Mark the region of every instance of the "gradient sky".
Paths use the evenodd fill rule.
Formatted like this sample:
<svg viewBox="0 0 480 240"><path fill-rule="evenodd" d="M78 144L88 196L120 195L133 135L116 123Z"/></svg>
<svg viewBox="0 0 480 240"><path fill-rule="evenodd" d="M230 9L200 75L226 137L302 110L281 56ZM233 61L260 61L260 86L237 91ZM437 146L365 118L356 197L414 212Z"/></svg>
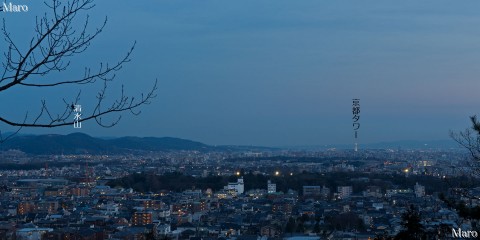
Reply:
<svg viewBox="0 0 480 240"><path fill-rule="evenodd" d="M121 57L135 40L138 44L130 61L118 75L118 85L124 83L129 93L136 94L149 89L157 77L159 81L158 96L152 104L142 108L142 114L136 117L126 113L119 125L109 129L100 128L92 122L85 122L81 131L96 136L168 136L186 138L210 144L232 144L277 146L337 144L353 142L352 116L351 110L352 98L361 98L360 143L401 140L427 140L448 139L448 130L462 130L469 127L468 116L479 113L480 67L480 1L371 1L343 0L321 1L262 0L222 1L218 0L164 1L124 1L102 0L90 12L92 24L98 24L108 15L108 23L103 33L93 43L89 50L74 60L71 71L62 73L66 76L79 74L83 66L98 66L99 61L113 62ZM59 107L63 97L73 96L79 88L75 86L66 88L40 89L19 87L0 93L0 107L4 116L21 118L26 111L38 111L41 98ZM13 14L0 13L14 36L25 46L34 27L34 17L47 11L39 1L27 0L11 2L29 4L29 13ZM101 86L94 85L84 88L81 103L85 113L94 103L95 93ZM22 133L68 133L77 131L72 126L54 129L24 129ZM112 87L111 96L115 96L119 88ZM2 124L1 129L10 129Z"/></svg>

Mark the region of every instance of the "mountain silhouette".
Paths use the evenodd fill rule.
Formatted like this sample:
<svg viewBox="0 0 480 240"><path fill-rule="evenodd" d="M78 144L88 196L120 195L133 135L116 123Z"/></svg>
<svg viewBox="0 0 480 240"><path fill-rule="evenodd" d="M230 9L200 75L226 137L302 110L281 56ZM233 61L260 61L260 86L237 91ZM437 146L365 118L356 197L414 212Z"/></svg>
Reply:
<svg viewBox="0 0 480 240"><path fill-rule="evenodd" d="M168 137L124 137L109 139L96 138L83 133L74 133L66 135L53 134L39 135L34 135L16 136L8 140L0 145L0 150L16 149L31 154L110 154L131 153L141 151L173 151L184 150L207 151L214 150L214 147L198 142L183 139Z"/></svg>

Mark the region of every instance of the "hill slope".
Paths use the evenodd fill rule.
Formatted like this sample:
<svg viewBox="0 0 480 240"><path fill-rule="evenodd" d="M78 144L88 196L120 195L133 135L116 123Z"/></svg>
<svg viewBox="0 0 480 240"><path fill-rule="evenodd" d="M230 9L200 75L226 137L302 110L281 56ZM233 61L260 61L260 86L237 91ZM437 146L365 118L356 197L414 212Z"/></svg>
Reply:
<svg viewBox="0 0 480 240"><path fill-rule="evenodd" d="M188 150L207 151L214 148L205 144L198 142L176 138L166 137L159 138L151 137L125 137L110 139L107 140L93 137L82 133L72 133L74 134L62 135L55 134L41 135L17 136L1 144L0 145L0 150L17 149L30 154L80 154L84 153L95 154L106 154L123 153L139 151L160 151L183 150Z"/></svg>

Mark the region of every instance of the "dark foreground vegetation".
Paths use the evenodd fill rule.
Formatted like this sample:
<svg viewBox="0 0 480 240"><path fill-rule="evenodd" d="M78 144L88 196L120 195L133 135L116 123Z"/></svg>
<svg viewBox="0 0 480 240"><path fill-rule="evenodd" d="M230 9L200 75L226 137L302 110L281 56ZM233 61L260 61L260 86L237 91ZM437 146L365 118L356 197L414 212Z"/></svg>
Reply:
<svg viewBox="0 0 480 240"><path fill-rule="evenodd" d="M314 185L325 186L335 191L337 186L342 186L349 185L353 187L353 193L359 193L364 190L369 186L377 186L381 187L383 192L387 189L398 188L412 188L417 182L425 186L427 193L441 192L445 192L452 187L466 187L478 186L478 181L467 177L459 177L446 179L424 175L406 176L402 174L372 174L352 172L320 173L314 173L304 172L291 175L269 176L259 174L255 175L251 173L241 174L244 179L246 191L254 189L265 189L268 179L277 184L277 191L281 191L286 192L290 189L301 192L303 186ZM206 190L208 187L215 191L222 189L229 182L235 182L238 176L218 176L212 175L205 177L194 177L175 172L162 175L156 175L152 173L135 173L122 178L110 181L107 184L112 187L116 187L131 188L139 192L178 191L182 191L192 189L197 189Z"/></svg>

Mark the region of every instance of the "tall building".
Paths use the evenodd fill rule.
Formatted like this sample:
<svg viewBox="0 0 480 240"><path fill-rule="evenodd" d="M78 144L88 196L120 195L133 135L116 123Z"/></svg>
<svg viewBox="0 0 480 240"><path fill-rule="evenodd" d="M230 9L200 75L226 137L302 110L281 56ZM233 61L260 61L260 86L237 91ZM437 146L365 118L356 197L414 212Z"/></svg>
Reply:
<svg viewBox="0 0 480 240"><path fill-rule="evenodd" d="M59 208L60 205L58 201L42 201L37 203L37 210L38 212L49 213L56 213Z"/></svg>
<svg viewBox="0 0 480 240"><path fill-rule="evenodd" d="M325 184L321 189L321 196L326 199L330 196L330 189L326 187L325 188Z"/></svg>
<svg viewBox="0 0 480 240"><path fill-rule="evenodd" d="M418 181L414 187L414 190L416 197L421 197L425 196L425 187L421 185L418 184Z"/></svg>
<svg viewBox="0 0 480 240"><path fill-rule="evenodd" d="M152 222L152 212L147 212L141 211L143 212L135 212L132 218L132 224L136 226L140 225L144 225L151 224Z"/></svg>
<svg viewBox="0 0 480 240"><path fill-rule="evenodd" d="M271 183L271 182L272 181L268 180L267 185L267 193L275 193L276 191L276 185L275 183Z"/></svg>
<svg viewBox="0 0 480 240"><path fill-rule="evenodd" d="M192 208L194 213L199 212L206 211L207 209L207 204L205 200L201 200L199 201L195 201L193 204Z"/></svg>
<svg viewBox="0 0 480 240"><path fill-rule="evenodd" d="M320 196L321 194L321 187L319 186L303 186L303 195L306 196Z"/></svg>
<svg viewBox="0 0 480 240"><path fill-rule="evenodd" d="M350 197L350 196L352 193L352 186L338 186L337 188L338 196L343 199L346 198Z"/></svg>
<svg viewBox="0 0 480 240"><path fill-rule="evenodd" d="M85 187L75 186L77 187L73 187L70 191L71 195L76 196L88 196L90 191L89 190L89 189Z"/></svg>
<svg viewBox="0 0 480 240"><path fill-rule="evenodd" d="M228 185L226 187L227 190L233 190L238 194L243 194L244 192L244 186L243 177L241 177L237 179L237 182L232 183L228 183Z"/></svg>
<svg viewBox="0 0 480 240"><path fill-rule="evenodd" d="M24 214L36 212L37 207L34 202L20 202L19 204L18 202L17 213L20 215L24 215Z"/></svg>

